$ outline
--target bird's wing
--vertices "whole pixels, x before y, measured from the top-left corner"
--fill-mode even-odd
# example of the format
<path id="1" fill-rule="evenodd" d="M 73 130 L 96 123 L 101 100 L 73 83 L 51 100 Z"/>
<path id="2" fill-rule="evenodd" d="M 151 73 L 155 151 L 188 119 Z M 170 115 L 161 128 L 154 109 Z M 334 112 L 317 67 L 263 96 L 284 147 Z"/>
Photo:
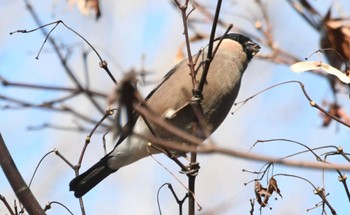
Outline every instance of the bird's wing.
<path id="1" fill-rule="evenodd" d="M 152 96 L 167 80 L 174 74 L 178 67 L 181 67 L 184 62 L 185 64 L 185 61 L 182 61 L 170 70 L 163 78 L 161 82 L 162 83 L 159 83 L 157 87 L 152 90 L 146 97 L 145 99 L 146 101 L 150 99 Z M 134 114 L 136 115 L 133 119 L 132 121 L 128 121 L 126 125 L 123 126 L 124 129 L 127 126 L 132 126 L 135 124 L 139 117 L 139 114 L 135 112 Z M 127 134 L 124 134 L 122 133 L 116 143 L 113 150 L 112 151 L 130 135 Z M 108 156 L 110 153 L 106 155 Z"/>
<path id="2" fill-rule="evenodd" d="M 158 86 L 151 91 L 146 97 L 145 99 L 146 101 L 161 87 L 174 73 L 180 65 L 181 64 L 185 61 L 183 61 L 181 62 L 170 70 L 163 78 L 160 84 L 158 84 Z"/>

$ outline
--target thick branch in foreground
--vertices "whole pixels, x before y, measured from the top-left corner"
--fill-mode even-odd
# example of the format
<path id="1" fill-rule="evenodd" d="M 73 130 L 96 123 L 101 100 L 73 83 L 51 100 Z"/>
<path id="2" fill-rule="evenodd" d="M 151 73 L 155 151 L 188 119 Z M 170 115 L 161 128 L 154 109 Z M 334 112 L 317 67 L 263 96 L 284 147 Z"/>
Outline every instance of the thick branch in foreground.
<path id="1" fill-rule="evenodd" d="M 45 213 L 33 195 L 31 191 L 23 179 L 18 170 L 13 160 L 12 159 L 10 154 L 0 133 L 0 161 L 1 167 L 18 199 L 23 205 L 29 214 L 41 215 L 42 214 L 44 215 Z"/>
<path id="2" fill-rule="evenodd" d="M 135 104 L 133 106 L 136 111 L 149 121 L 163 128 L 177 136 L 180 137 L 190 144 L 186 145 L 180 143 L 159 138 L 152 136 L 148 136 L 139 134 L 135 134 L 140 137 L 145 139 L 154 144 L 162 146 L 173 150 L 185 152 L 194 152 L 204 154 L 208 154 L 215 153 L 248 160 L 266 162 L 270 162 L 283 165 L 290 166 L 305 168 L 315 169 L 332 170 L 337 170 L 350 171 L 350 166 L 347 164 L 334 163 L 318 162 L 302 160 L 287 160 L 282 158 L 278 158 L 265 155 L 242 152 L 239 150 L 222 147 L 210 141 L 205 143 L 200 139 L 184 131 L 165 121 L 159 116 L 150 110 L 146 107 L 142 107 Z"/>

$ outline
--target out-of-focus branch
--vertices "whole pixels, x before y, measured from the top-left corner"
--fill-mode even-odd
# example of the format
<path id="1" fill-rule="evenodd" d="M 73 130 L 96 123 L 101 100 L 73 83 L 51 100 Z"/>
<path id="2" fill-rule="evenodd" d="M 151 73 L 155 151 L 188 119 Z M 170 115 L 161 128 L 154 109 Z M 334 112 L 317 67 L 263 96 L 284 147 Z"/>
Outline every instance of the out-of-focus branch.
<path id="1" fill-rule="evenodd" d="M 0 82 L 3 86 L 8 87 L 15 87 L 29 89 L 43 90 L 58 91 L 71 92 L 69 93 L 76 94 L 83 93 L 83 91 L 84 91 L 90 95 L 93 96 L 97 96 L 102 98 L 106 98 L 108 96 L 107 95 L 101 92 L 93 91 L 89 89 L 83 89 L 85 90 L 74 88 L 64 87 L 52 86 L 37 84 L 22 83 L 18 82 L 13 82 L 8 80 L 3 77 L 0 76 Z"/>
<path id="2" fill-rule="evenodd" d="M 41 130 L 49 128 L 64 131 L 83 132 L 87 132 L 91 131 L 91 128 L 85 127 L 80 125 L 72 126 L 61 125 L 50 123 L 44 123 L 37 125 L 27 126 L 28 131 Z"/>
<path id="3" fill-rule="evenodd" d="M 168 131 L 173 133 L 175 136 L 180 137 L 189 144 L 196 145 L 198 145 L 197 146 L 202 144 L 203 140 L 198 138 L 197 137 L 186 132 L 165 121 L 164 119 L 157 114 L 150 110 L 146 107 L 143 107 L 139 105 L 135 104 L 134 106 L 133 104 L 134 109 L 138 112 L 145 118 L 149 121 L 156 124 L 156 125 L 160 126 Z M 185 151 L 187 150 L 183 150 L 181 151 Z"/>
<path id="4" fill-rule="evenodd" d="M 32 193 L 30 189 L 25 182 L 19 172 L 13 160 L 12 159 L 0 132 L 0 163 L 3 170 L 12 188 L 20 202 L 21 202 L 29 214 L 44 215 L 45 213 Z"/>
<path id="5" fill-rule="evenodd" d="M 181 143 L 172 141 L 168 141 L 154 136 L 146 136 L 139 134 L 135 134 L 155 144 L 174 150 L 188 152 L 194 152 L 206 154 L 211 153 L 217 153 L 249 160 L 253 160 L 265 162 L 272 162 L 278 164 L 306 168 L 324 169 L 333 170 L 343 170 L 350 171 L 350 166 L 348 165 L 327 163 L 321 162 L 298 161 L 285 159 L 281 158 L 275 158 L 268 156 L 257 154 L 248 153 L 233 149 L 222 147 L 209 141 L 205 143 L 201 142 L 204 141 L 174 126 L 167 122 L 161 117 L 156 114 L 146 106 L 141 106 L 135 103 L 133 106 L 135 110 L 141 114 L 144 118 L 158 126 L 160 126 L 168 131 L 181 138 L 190 145 L 185 145 Z"/>
<path id="6" fill-rule="evenodd" d="M 183 145 L 182 143 L 171 141 L 169 141 L 151 136 L 146 136 L 139 134 L 134 134 L 141 137 L 153 143 L 172 149 L 180 151 L 192 151 L 203 154 L 211 154 L 215 153 L 243 159 L 252 161 L 269 162 L 282 165 L 289 166 L 312 169 L 341 170 L 350 171 L 350 166 L 347 164 L 338 164 L 318 162 L 295 160 L 290 160 L 272 157 L 259 154 L 242 152 L 242 151 L 224 147 L 222 147 L 217 144 L 203 144 L 200 146 L 196 147 L 188 145 Z"/>
<path id="7" fill-rule="evenodd" d="M 319 31 L 321 28 L 322 17 L 321 16 L 308 2 L 304 0 L 299 2 L 294 0 L 287 0 L 286 2 L 290 4 L 294 10 L 296 10 L 304 19 L 307 23 L 308 23 L 314 28 Z"/>
<path id="8" fill-rule="evenodd" d="M 82 120 L 95 125 L 99 122 L 93 119 L 89 116 L 84 115 L 80 113 L 71 107 L 64 105 L 57 107 L 52 104 L 48 103 L 38 104 L 33 104 L 33 103 L 22 100 L 11 98 L 0 94 L 0 99 L 8 101 L 17 105 L 19 106 L 17 107 L 11 107 L 7 106 L 3 108 L 13 108 L 11 109 L 20 108 L 36 108 L 48 110 L 52 111 L 63 112 L 68 113 Z M 101 126 L 105 127 L 109 127 L 107 125 L 103 124 L 101 124 Z"/>
<path id="9" fill-rule="evenodd" d="M 7 201 L 5 197 L 0 194 L 0 198 L 2 202 L 3 202 L 7 209 L 10 213 L 12 215 L 17 215 L 15 213 L 10 206 Z"/>

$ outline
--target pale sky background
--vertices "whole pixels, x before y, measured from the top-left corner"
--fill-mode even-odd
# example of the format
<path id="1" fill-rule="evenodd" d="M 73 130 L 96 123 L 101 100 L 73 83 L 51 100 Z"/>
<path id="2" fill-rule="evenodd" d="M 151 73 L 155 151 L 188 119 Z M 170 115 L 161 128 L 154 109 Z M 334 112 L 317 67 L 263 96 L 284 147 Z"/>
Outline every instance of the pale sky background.
<path id="1" fill-rule="evenodd" d="M 102 1 L 102 18 L 97 22 L 91 17 L 82 16 L 75 6 L 69 7 L 65 1 L 31 1 L 43 23 L 61 20 L 85 37 L 109 63 L 109 68 L 118 79 L 131 68 L 140 68 L 142 55 L 146 56 L 144 63 L 146 68 L 152 72 L 148 80 L 159 80 L 175 63 L 175 55 L 183 40 L 181 15 L 168 1 L 150 1 L 131 0 L 127 1 Z M 229 115 L 223 124 L 211 138 L 218 144 L 247 152 L 257 139 L 286 138 L 302 142 L 310 147 L 326 145 L 342 145 L 345 151 L 350 151 L 348 144 L 349 130 L 342 126 L 335 126 L 334 121 L 329 128 L 321 128 L 321 119 L 318 112 L 310 106 L 297 85 L 286 85 L 267 92 L 255 98 L 233 115 Z M 29 34 L 17 34 L 10 36 L 9 32 L 21 29 L 37 28 L 21 0 L 0 0 L 0 75 L 12 81 L 61 86 L 72 86 L 48 43 L 38 61 L 35 57 L 44 39 L 40 31 Z M 74 120 L 70 116 L 49 111 L 25 109 L 21 110 L 0 110 L 0 131 L 23 177 L 28 183 L 37 164 L 44 154 L 56 148 L 72 163 L 76 164 L 87 134 L 53 130 L 28 131 L 27 127 L 49 122 L 61 125 L 74 125 Z M 176 180 L 167 171 L 151 158 L 146 158 L 127 167 L 110 176 L 86 195 L 84 199 L 87 214 L 158 214 L 156 199 L 157 190 L 163 183 L 170 182 L 181 199 L 186 192 Z M 243 168 L 256 171 L 264 164 L 220 155 L 200 155 L 198 159 L 201 167 L 196 183 L 197 199 L 203 210 L 197 214 L 248 214 L 250 209 L 249 199 L 255 198 L 253 183 L 244 187 L 244 183 L 254 179 L 255 175 L 241 172 Z M 286 65 L 280 66 L 254 59 L 245 73 L 237 102 L 267 87 L 283 81 L 298 80 L 303 82 L 309 95 L 317 102 L 332 98 L 327 82 L 323 79 L 311 74 L 293 74 Z M 269 12 L 277 45 L 287 49 L 302 59 L 318 49 L 318 35 L 283 1 L 269 1 Z M 51 153 L 42 163 L 31 187 L 34 194 L 43 207 L 48 201 L 58 201 L 66 205 L 75 214 L 80 214 L 79 202 L 67 188 L 75 173 L 57 157 Z M 264 209 L 263 214 L 320 214 L 322 209 L 315 209 L 307 213 L 306 209 L 312 207 L 320 201 L 309 185 L 295 178 L 278 177 L 277 180 L 283 196 L 276 201 L 272 197 L 269 203 L 273 210 Z M 252 23 L 246 20 L 248 16 L 251 21 L 259 16 L 251 0 L 234 4 L 230 1 L 225 1 L 222 14 L 226 20 L 239 28 L 252 30 Z M 328 172 L 325 176 L 325 186 L 330 195 L 328 199 L 339 214 L 349 214 L 350 208 L 344 191 L 335 174 Z M 89 54 L 89 66 L 93 88 L 106 93 L 112 90 L 113 84 L 103 70 L 98 67 L 98 58 Z M 0 93 L 39 103 L 64 94 L 29 90 L 22 90 L 11 87 L 6 88 L 1 86 Z M 281 157 L 304 149 L 280 142 L 259 145 L 252 152 Z M 102 157 L 101 135 L 94 135 L 87 151 L 81 171 L 85 170 Z M 322 172 L 318 171 L 284 167 L 276 165 L 273 173 L 286 173 L 304 176 L 318 186 L 322 186 Z M 68 45 L 72 44 L 89 49 L 80 39 L 60 25 L 51 35 Z M 163 214 L 178 214 L 177 206 L 168 189 L 163 189 L 160 196 Z M 101 116 L 81 97 L 69 103 L 80 112 L 93 115 L 96 120 Z M 81 48 L 77 48 L 68 62 L 79 78 L 83 77 L 83 67 L 81 57 Z M 323 14 L 333 2 L 342 6 L 341 11 L 350 11 L 350 2 L 344 1 L 312 1 Z M 11 205 L 15 197 L 4 175 L 0 170 L 0 194 L 6 197 Z M 178 167 L 161 154 L 154 157 L 173 172 L 186 185 L 187 177 L 177 174 Z M 56 204 L 47 214 L 69 214 Z M 348 94 L 338 99 L 350 113 Z M 7 214 L 5 207 L 0 202 L 0 214 Z M 304 155 L 295 158 L 311 160 L 311 156 Z M 142 88 L 145 96 L 151 87 Z M 193 47 L 193 54 L 196 50 L 202 43 Z M 113 147 L 110 136 L 108 147 Z M 218 36 L 224 30 L 218 29 Z M 0 100 L 1 107 L 6 104 Z"/>

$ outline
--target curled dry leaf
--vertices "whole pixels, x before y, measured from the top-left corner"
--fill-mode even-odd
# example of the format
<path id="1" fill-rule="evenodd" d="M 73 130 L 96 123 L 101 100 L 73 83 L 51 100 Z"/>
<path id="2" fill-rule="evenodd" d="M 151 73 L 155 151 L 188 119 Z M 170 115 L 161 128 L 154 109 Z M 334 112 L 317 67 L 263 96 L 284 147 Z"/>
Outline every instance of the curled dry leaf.
<path id="1" fill-rule="evenodd" d="M 78 10 L 79 8 L 80 13 L 86 16 L 89 16 L 93 11 L 95 14 L 96 19 L 100 18 L 101 15 L 100 6 L 99 0 L 69 0 L 69 3 L 70 5 L 77 4 Z"/>
<path id="2" fill-rule="evenodd" d="M 325 52 L 325 56 L 326 56 L 329 63 L 337 69 L 341 69 L 345 62 L 349 62 L 350 58 L 350 23 L 349 19 L 335 18 L 331 18 L 331 8 L 324 18 L 322 22 L 320 45 L 324 49 L 330 49 L 335 51 L 329 51 Z"/>
<path id="3" fill-rule="evenodd" d="M 276 179 L 275 179 L 272 177 L 271 177 L 268 183 L 267 191 L 271 196 L 273 192 L 276 192 L 282 199 L 282 196 L 278 187 Z"/>
<path id="4" fill-rule="evenodd" d="M 263 207 L 265 207 L 268 203 L 270 197 L 275 191 L 282 199 L 282 196 L 278 187 L 277 182 L 272 176 L 269 180 L 267 188 L 264 188 L 259 181 L 256 181 L 255 184 L 255 193 L 257 202 Z"/>
<path id="5" fill-rule="evenodd" d="M 294 64 L 290 66 L 290 68 L 293 72 L 300 73 L 305 71 L 314 70 L 321 70 L 327 73 L 335 76 L 341 81 L 346 84 L 350 84 L 350 78 L 345 74 L 337 69 L 325 63 L 318 61 L 302 61 L 304 62 L 299 62 Z"/>
<path id="6" fill-rule="evenodd" d="M 262 200 L 262 197 L 265 197 L 267 193 L 267 192 L 266 188 L 262 187 L 262 186 L 259 181 L 256 181 L 255 184 L 255 193 L 257 202 L 263 207 L 267 206 L 266 205 Z"/>

